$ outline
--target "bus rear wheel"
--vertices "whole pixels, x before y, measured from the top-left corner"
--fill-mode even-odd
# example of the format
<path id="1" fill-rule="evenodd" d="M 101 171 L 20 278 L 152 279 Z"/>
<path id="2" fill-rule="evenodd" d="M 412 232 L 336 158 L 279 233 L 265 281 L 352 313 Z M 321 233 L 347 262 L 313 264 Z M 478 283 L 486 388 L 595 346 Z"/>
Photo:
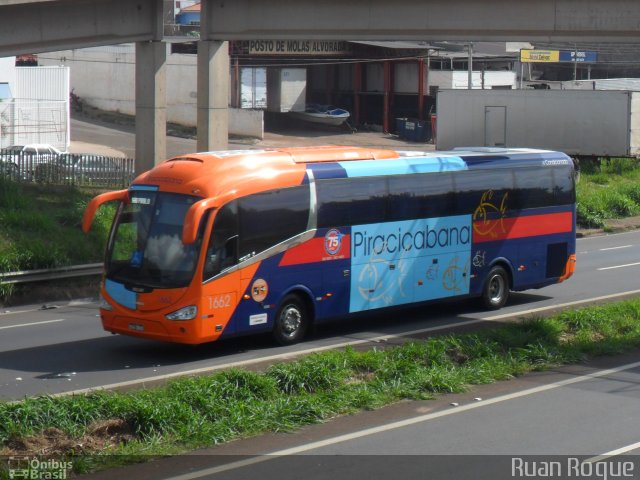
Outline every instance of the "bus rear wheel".
<path id="1" fill-rule="evenodd" d="M 290 345 L 299 342 L 304 336 L 308 328 L 310 320 L 306 306 L 299 296 L 292 294 L 285 297 L 276 315 L 273 331 L 273 335 L 276 341 L 281 345 Z"/>
<path id="2" fill-rule="evenodd" d="M 509 278 L 508 274 L 504 268 L 498 265 L 492 267 L 485 280 L 481 300 L 484 307 L 491 310 L 495 310 L 499 309 L 505 305 L 509 295 Z"/>

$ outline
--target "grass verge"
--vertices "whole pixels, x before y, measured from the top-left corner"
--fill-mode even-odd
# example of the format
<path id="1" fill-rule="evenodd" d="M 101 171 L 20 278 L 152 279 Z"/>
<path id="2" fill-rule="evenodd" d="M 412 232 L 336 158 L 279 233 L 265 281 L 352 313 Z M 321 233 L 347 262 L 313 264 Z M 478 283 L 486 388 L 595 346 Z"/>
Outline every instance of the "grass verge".
<path id="1" fill-rule="evenodd" d="M 582 168 L 580 180 L 577 186 L 577 222 L 579 226 L 586 228 L 602 228 L 606 226 L 606 220 L 622 218 L 640 215 L 640 164 L 637 158 L 613 158 L 611 159 L 603 159 L 586 164 Z"/>
<path id="2" fill-rule="evenodd" d="M 113 207 L 101 208 L 88 236 L 81 232 L 81 221 L 84 209 L 88 201 L 99 192 L 94 190 L 83 190 L 72 187 L 55 187 L 30 184 L 19 184 L 0 178 L 0 258 L 0 272 L 5 272 L 56 267 L 70 265 L 97 262 L 102 260 L 109 228 L 115 211 Z M 13 285 L 0 284 L 0 300 L 16 293 Z"/>
<path id="3" fill-rule="evenodd" d="M 464 391 L 472 385 L 489 383 L 557 365 L 579 362 L 591 356 L 621 353 L 640 346 L 640 298 L 618 303 L 566 312 L 553 317 L 524 321 L 467 334 L 442 336 L 389 348 L 358 351 L 351 348 L 314 354 L 290 363 L 278 363 L 261 372 L 233 369 L 207 376 L 177 379 L 160 388 L 128 392 L 97 392 L 85 395 L 59 398 L 41 397 L 0 404 L 0 453 L 7 455 L 40 455 L 71 460 L 77 473 L 144 456 L 170 454 L 266 432 L 290 431 L 301 426 L 366 409 L 373 409 L 404 399 L 430 399 L 439 394 Z"/>

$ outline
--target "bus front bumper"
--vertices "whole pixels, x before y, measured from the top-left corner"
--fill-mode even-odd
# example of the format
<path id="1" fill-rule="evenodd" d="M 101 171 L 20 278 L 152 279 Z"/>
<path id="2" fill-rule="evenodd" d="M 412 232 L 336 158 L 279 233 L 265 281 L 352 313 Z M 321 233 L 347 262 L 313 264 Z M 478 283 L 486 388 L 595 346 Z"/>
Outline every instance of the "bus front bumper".
<path id="1" fill-rule="evenodd" d="M 198 335 L 195 328 L 195 321 L 176 322 L 167 320 L 160 321 L 122 315 L 108 315 L 107 312 L 101 311 L 101 319 L 104 330 L 112 333 L 139 337 L 167 342 L 186 344 L 198 344 L 215 340 L 219 335 L 209 338 L 203 338 Z"/>

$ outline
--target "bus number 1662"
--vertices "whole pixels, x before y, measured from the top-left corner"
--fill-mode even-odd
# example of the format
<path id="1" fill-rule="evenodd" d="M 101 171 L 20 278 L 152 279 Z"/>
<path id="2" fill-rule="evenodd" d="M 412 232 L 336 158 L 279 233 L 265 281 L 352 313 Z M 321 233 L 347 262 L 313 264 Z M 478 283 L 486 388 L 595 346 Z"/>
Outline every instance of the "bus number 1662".
<path id="1" fill-rule="evenodd" d="M 231 294 L 224 294 L 216 296 L 209 296 L 209 305 L 210 309 L 215 309 L 226 308 L 231 306 Z"/>

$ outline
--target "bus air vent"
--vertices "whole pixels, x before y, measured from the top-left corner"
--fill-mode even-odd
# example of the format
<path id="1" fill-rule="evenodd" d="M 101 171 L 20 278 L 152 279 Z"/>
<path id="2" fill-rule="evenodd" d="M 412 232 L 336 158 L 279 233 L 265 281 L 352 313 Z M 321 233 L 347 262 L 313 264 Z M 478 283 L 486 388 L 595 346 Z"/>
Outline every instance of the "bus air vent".
<path id="1" fill-rule="evenodd" d="M 294 162 L 307 164 L 312 163 L 326 163 L 365 160 L 390 159 L 399 157 L 398 153 L 394 151 L 381 149 L 372 149 L 353 147 L 342 147 L 326 146 L 328 147 L 300 148 L 282 149 L 281 151 L 289 154 Z"/>

